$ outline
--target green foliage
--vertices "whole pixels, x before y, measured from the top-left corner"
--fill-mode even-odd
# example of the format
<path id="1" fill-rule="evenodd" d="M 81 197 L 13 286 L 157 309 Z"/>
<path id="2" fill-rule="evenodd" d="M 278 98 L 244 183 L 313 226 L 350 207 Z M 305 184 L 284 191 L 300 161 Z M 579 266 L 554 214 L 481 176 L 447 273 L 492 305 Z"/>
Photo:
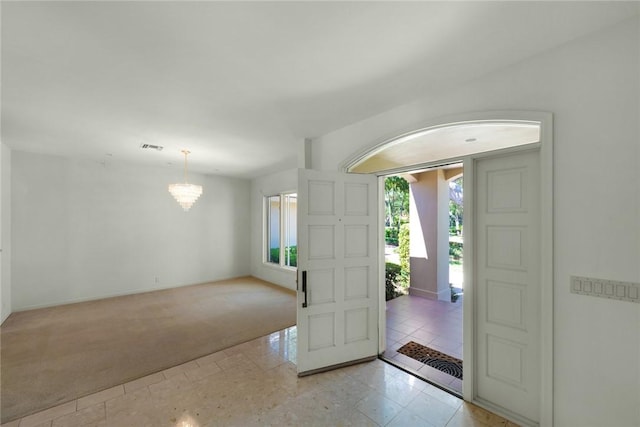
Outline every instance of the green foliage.
<path id="1" fill-rule="evenodd" d="M 409 189 L 409 185 L 407 181 L 403 178 L 399 176 L 390 176 L 385 178 L 385 192 L 390 194 L 395 193 L 395 194 L 408 193 Z M 408 209 L 408 201 L 407 203 L 407 211 Z"/>
<path id="2" fill-rule="evenodd" d="M 289 264 L 292 268 L 297 266 L 297 246 L 291 246 L 284 249 L 289 252 Z M 270 248 L 270 252 L 268 262 L 279 264 L 280 262 L 280 252 L 279 248 Z"/>
<path id="3" fill-rule="evenodd" d="M 459 298 L 460 294 L 460 289 L 456 288 L 454 288 L 450 283 L 451 301 L 452 303 L 456 303 Z"/>
<path id="4" fill-rule="evenodd" d="M 286 248 L 289 252 L 289 264 L 292 268 L 297 266 L 297 246 L 291 246 Z"/>
<path id="5" fill-rule="evenodd" d="M 385 227 L 385 240 L 387 244 L 391 245 L 398 246 L 399 243 L 398 238 L 398 229 L 395 227 Z"/>
<path id="6" fill-rule="evenodd" d="M 399 228 L 402 222 L 406 222 L 409 211 L 409 184 L 404 178 L 397 176 L 385 177 L 385 205 L 386 215 L 385 224 L 390 227 L 395 227 L 399 232 Z"/>
<path id="7" fill-rule="evenodd" d="M 400 282 L 402 270 L 399 264 L 388 262 L 385 265 L 385 297 L 386 301 L 390 300 L 399 296 L 403 294 Z"/>
<path id="8" fill-rule="evenodd" d="M 463 178 L 461 177 L 450 183 L 449 217 L 449 235 L 461 235 L 463 226 L 463 211 L 462 192 Z"/>
<path id="9" fill-rule="evenodd" d="M 450 260 L 453 261 L 461 261 L 463 256 L 463 245 L 462 243 L 454 242 L 449 242 L 449 252 Z"/>
<path id="10" fill-rule="evenodd" d="M 410 232 L 409 224 L 403 224 L 400 226 L 400 230 L 398 238 L 399 244 L 398 248 L 398 252 L 400 259 L 400 265 L 404 273 L 408 278 L 409 272 Z"/>
<path id="11" fill-rule="evenodd" d="M 449 235 L 462 235 L 463 219 L 462 210 L 462 206 L 457 204 L 453 200 L 449 200 Z"/>
<path id="12" fill-rule="evenodd" d="M 270 248 L 270 252 L 268 262 L 275 263 L 279 264 L 279 255 L 280 251 L 279 248 Z"/>

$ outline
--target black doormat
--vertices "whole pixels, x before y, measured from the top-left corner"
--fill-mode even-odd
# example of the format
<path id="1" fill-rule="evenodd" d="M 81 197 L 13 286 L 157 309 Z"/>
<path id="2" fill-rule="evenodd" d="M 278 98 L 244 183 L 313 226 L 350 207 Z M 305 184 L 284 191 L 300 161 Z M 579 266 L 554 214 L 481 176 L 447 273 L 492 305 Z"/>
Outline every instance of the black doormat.
<path id="1" fill-rule="evenodd" d="M 422 363 L 462 380 L 463 374 L 462 360 L 458 359 L 417 343 L 411 341 L 397 350 L 398 352 L 421 362 Z"/>

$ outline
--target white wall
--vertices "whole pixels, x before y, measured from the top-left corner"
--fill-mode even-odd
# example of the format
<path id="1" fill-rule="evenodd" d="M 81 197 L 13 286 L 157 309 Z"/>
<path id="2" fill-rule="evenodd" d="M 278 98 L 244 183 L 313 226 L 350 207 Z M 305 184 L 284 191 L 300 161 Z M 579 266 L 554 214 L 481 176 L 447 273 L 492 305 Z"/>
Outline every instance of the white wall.
<path id="1" fill-rule="evenodd" d="M 0 149 L 0 246 L 2 250 L 0 253 L 0 324 L 12 313 L 11 272 L 11 153 L 10 148 L 4 144 L 0 144 Z"/>
<path id="2" fill-rule="evenodd" d="M 251 248 L 251 274 L 256 277 L 290 289 L 296 290 L 296 272 L 291 269 L 286 269 L 270 265 L 263 263 L 264 239 L 264 196 L 276 195 L 283 192 L 293 192 L 297 191 L 297 169 L 288 170 L 254 179 L 251 184 L 251 209 L 252 213 L 251 224 L 251 233 L 252 237 Z"/>
<path id="3" fill-rule="evenodd" d="M 90 161 L 13 151 L 12 167 L 13 259 L 12 283 L 14 311 L 31 308 L 198 283 L 250 274 L 249 250 L 250 181 L 192 174 L 189 181 L 203 185 L 204 193 L 189 212 L 184 212 L 167 190 L 168 184 L 182 180 L 182 170 L 137 166 L 114 162 L 103 164 Z"/>
<path id="4" fill-rule="evenodd" d="M 636 282 L 640 281 L 640 87 L 640 23 L 636 17 L 617 26 L 578 40 L 445 93 L 408 104 L 316 139 L 313 143 L 313 168 L 323 170 L 336 170 L 344 160 L 376 142 L 427 123 L 432 123 L 439 117 L 479 111 L 518 110 L 548 111 L 554 113 L 554 220 L 555 226 L 554 249 L 554 365 L 554 417 L 556 426 L 640 426 L 640 308 L 638 304 L 569 294 L 569 275 L 580 275 Z"/>

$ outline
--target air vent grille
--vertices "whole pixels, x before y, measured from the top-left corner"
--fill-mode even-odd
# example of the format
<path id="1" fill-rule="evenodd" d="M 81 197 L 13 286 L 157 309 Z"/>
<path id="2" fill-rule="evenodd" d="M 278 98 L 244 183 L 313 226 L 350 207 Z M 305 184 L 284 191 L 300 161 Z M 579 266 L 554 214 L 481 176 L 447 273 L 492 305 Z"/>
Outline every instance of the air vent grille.
<path id="1" fill-rule="evenodd" d="M 163 146 L 148 144 L 145 143 L 141 145 L 142 150 L 143 149 L 151 149 L 159 151 L 161 151 L 163 150 Z"/>

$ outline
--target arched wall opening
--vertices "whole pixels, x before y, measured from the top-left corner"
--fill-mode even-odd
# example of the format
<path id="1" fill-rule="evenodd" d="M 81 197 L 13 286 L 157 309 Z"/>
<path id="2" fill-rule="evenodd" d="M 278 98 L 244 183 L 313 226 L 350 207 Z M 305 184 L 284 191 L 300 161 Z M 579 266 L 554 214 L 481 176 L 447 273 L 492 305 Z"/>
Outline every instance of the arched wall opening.
<path id="1" fill-rule="evenodd" d="M 428 126 L 416 127 L 397 136 L 378 141 L 347 159 L 341 166 L 344 172 L 376 174 L 380 177 L 392 175 L 407 176 L 439 171 L 445 183 L 453 177 L 445 170 L 464 165 L 464 186 L 473 189 L 473 164 L 481 159 L 503 156 L 507 153 L 523 152 L 537 150 L 540 159 L 541 223 L 541 265 L 540 272 L 542 280 L 539 295 L 542 308 L 537 322 L 542 332 L 540 346 L 542 358 L 540 366 L 540 414 L 550 413 L 552 398 L 552 349 L 553 345 L 552 314 L 551 309 L 553 300 L 552 287 L 552 191 L 553 170 L 552 165 L 552 116 L 548 113 L 510 111 L 472 114 L 432 123 Z M 474 303 L 465 286 L 464 307 L 464 361 L 465 377 L 462 394 L 466 400 L 482 403 L 474 390 L 475 375 L 473 371 L 475 355 L 473 324 Z M 383 346 L 389 331 L 385 326 L 384 300 L 380 310 L 381 350 L 389 350 Z M 465 217 L 465 244 L 471 248 L 474 239 L 471 225 L 467 231 L 466 225 L 471 218 Z M 473 271 L 465 266 L 465 281 L 472 281 Z M 509 412 L 508 407 L 495 409 L 499 412 Z M 470 282 L 469 290 L 473 293 L 473 286 Z M 434 288 L 435 293 L 441 293 L 439 288 Z M 465 214 L 467 204 L 465 188 Z"/>
<path id="2" fill-rule="evenodd" d="M 371 147 L 365 152 L 355 156 L 345 164 L 345 171 L 356 173 L 372 173 L 383 175 L 418 168 L 422 165 L 430 165 L 436 162 L 450 163 L 475 154 L 539 143 L 541 136 L 541 122 L 528 120 L 510 120 L 480 119 L 482 120 L 463 121 L 431 126 L 409 132 L 388 140 L 383 141 Z"/>

